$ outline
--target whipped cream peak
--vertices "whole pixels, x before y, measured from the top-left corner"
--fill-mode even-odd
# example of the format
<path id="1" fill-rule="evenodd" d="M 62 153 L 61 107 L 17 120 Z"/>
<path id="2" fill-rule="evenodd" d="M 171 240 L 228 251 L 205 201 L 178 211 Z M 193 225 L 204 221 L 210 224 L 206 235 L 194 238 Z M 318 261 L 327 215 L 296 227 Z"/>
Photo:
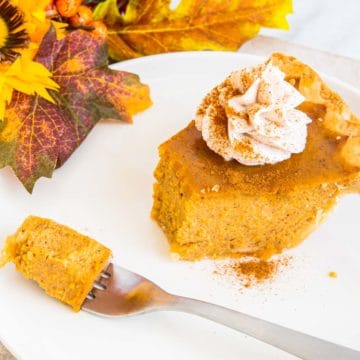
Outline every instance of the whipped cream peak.
<path id="1" fill-rule="evenodd" d="M 211 149 L 220 155 L 226 160 L 234 159 L 245 165 L 254 165 L 273 164 L 288 159 L 294 153 L 299 153 L 303 151 L 306 145 L 307 133 L 307 126 L 312 120 L 304 113 L 295 108 L 305 100 L 303 96 L 289 83 L 285 79 L 285 74 L 278 68 L 270 63 L 266 63 L 257 67 L 234 72 L 221 84 L 215 88 L 207 95 L 198 109 L 195 121 L 197 127 L 202 133 L 203 138 Z"/>

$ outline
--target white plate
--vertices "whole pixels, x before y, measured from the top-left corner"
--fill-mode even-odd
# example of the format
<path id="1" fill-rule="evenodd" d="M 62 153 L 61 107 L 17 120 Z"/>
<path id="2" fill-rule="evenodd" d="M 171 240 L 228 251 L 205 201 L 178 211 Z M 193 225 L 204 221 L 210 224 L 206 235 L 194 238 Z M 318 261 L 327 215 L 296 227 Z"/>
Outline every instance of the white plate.
<path id="1" fill-rule="evenodd" d="M 212 262 L 189 263 L 172 261 L 169 257 L 166 240 L 159 228 L 149 217 L 152 201 L 152 173 L 157 161 L 157 146 L 186 125 L 191 119 L 198 103 L 206 92 L 233 70 L 260 62 L 260 58 L 243 54 L 206 52 L 160 55 L 121 63 L 113 67 L 138 73 L 143 81 L 150 84 L 154 103 L 153 107 L 136 117 L 134 125 L 111 123 L 99 124 L 80 148 L 61 169 L 57 170 L 52 180 L 42 178 L 37 184 L 33 195 L 28 195 L 8 169 L 0 172 L 0 239 L 13 232 L 27 215 L 35 214 L 55 219 L 97 239 L 113 249 L 116 262 L 153 280 L 169 291 L 217 303 L 329 340 L 360 349 L 360 253 L 359 228 L 360 198 L 354 195 L 343 198 L 336 210 L 317 232 L 300 246 L 289 252 L 293 257 L 292 264 L 271 283 L 241 291 L 238 285 L 212 274 Z M 55 359 L 182 359 L 192 360 L 211 359 L 294 359 L 283 352 L 224 327 L 190 315 L 173 313 L 158 313 L 126 319 L 104 319 L 82 312 L 75 314 L 67 307 L 48 297 L 33 283 L 24 279 L 9 264 L 0 274 L 0 337 L 18 357 L 28 360 Z M 360 114 L 360 95 L 356 90 L 338 81 L 327 78 L 328 82 L 344 96 L 356 111 Z M 326 275 L 330 271 L 337 271 L 338 279 L 332 279 Z"/>

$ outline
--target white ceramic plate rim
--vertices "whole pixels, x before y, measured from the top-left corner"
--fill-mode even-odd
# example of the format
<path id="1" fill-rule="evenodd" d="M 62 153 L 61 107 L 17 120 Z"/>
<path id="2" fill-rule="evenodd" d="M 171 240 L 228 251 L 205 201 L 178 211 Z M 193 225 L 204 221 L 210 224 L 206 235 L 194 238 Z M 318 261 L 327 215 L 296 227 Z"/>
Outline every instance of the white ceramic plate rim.
<path id="1" fill-rule="evenodd" d="M 133 65 L 137 65 L 146 64 L 150 62 L 155 61 L 156 62 L 160 57 L 162 61 L 163 60 L 169 59 L 169 61 L 173 59 L 180 59 L 182 58 L 187 59 L 198 58 L 217 57 L 222 58 L 227 56 L 231 57 L 235 57 L 246 58 L 255 62 L 261 62 L 267 58 L 264 56 L 260 56 L 247 53 L 234 52 L 224 51 L 185 51 L 183 52 L 175 52 L 145 56 L 138 58 L 123 61 L 111 64 L 110 67 L 117 70 L 121 70 L 123 66 Z M 360 97 L 360 89 L 337 78 L 326 74 L 321 71 L 316 70 L 324 79 L 329 80 L 334 83 L 335 83 Z"/>

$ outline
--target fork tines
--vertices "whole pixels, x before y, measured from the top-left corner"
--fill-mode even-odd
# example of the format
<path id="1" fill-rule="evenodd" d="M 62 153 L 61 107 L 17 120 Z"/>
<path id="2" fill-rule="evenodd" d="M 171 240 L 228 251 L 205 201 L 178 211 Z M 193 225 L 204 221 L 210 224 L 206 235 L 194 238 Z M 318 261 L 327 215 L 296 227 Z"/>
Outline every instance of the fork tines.
<path id="1" fill-rule="evenodd" d="M 102 284 L 101 281 L 103 279 L 108 279 L 112 276 L 111 275 L 110 273 L 106 271 L 102 271 L 98 280 L 98 281 L 95 282 L 93 286 L 93 289 L 101 290 L 102 291 L 106 290 L 106 285 Z M 92 290 L 86 297 L 86 299 L 90 300 L 94 300 L 96 297 Z"/>
<path id="2" fill-rule="evenodd" d="M 107 279 L 111 277 L 111 274 L 105 271 L 102 271 L 100 275 L 101 277 Z"/>

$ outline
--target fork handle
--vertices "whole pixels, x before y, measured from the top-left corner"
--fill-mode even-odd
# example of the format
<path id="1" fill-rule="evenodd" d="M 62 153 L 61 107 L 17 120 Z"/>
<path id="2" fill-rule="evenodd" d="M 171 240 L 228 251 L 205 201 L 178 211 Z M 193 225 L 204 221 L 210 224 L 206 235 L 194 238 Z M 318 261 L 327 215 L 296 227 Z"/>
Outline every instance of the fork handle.
<path id="1" fill-rule="evenodd" d="M 321 359 L 334 360 L 360 360 L 360 352 L 346 347 L 342 346 L 299 332 L 235 311 L 224 307 L 193 299 L 178 296 L 174 296 L 172 301 L 164 309 L 169 310 L 180 311 L 197 315 L 204 318 L 211 320 L 241 332 L 276 347 L 305 360 L 317 360 Z"/>

